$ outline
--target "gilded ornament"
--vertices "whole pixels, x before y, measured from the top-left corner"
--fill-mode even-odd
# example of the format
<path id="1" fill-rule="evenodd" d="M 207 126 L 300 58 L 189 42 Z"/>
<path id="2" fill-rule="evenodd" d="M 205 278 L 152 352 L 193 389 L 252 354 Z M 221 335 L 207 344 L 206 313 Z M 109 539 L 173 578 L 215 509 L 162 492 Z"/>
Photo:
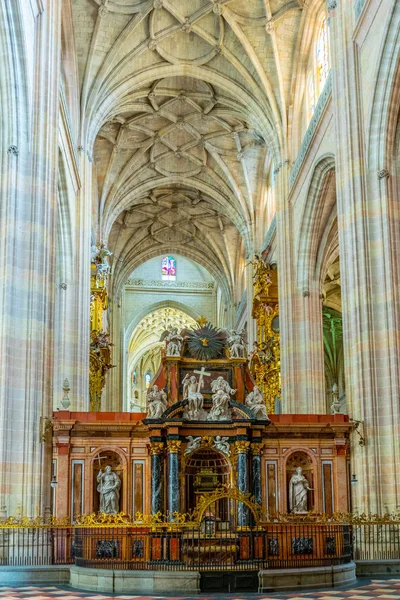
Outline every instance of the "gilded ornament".
<path id="1" fill-rule="evenodd" d="M 235 444 L 235 453 L 238 454 L 243 453 L 247 453 L 249 449 L 250 445 L 250 442 L 248 441 L 236 441 Z"/>
<path id="2" fill-rule="evenodd" d="M 259 259 L 255 261 L 256 269 L 254 280 L 254 290 L 252 315 L 257 320 L 257 340 L 253 345 L 253 349 L 250 355 L 250 368 L 257 385 L 264 396 L 268 415 L 275 413 L 275 400 L 281 396 L 280 359 L 280 344 L 279 311 L 275 285 L 275 297 L 272 297 L 271 287 L 276 279 L 276 273 Z"/>
<path id="3" fill-rule="evenodd" d="M 209 436 L 204 436 L 202 439 L 201 443 L 201 447 L 210 448 L 212 448 L 214 444 L 214 440 L 213 437 Z"/>
<path id="4" fill-rule="evenodd" d="M 248 506 L 254 517 L 257 524 L 260 521 L 262 512 L 262 506 L 255 502 L 250 493 L 244 493 L 239 491 L 237 487 L 222 486 L 222 487 L 217 488 L 210 494 L 203 495 L 199 497 L 193 517 L 200 525 L 204 514 L 209 506 L 213 505 L 222 499 L 226 498 L 238 501 Z"/>
<path id="5" fill-rule="evenodd" d="M 263 443 L 255 442 L 253 443 L 251 443 L 251 450 L 253 455 L 260 455 L 264 446 L 264 444 Z"/>
<path id="6" fill-rule="evenodd" d="M 181 448 L 181 443 L 183 443 L 179 440 L 168 440 L 167 443 L 167 449 L 169 453 L 179 453 Z"/>
<path id="7" fill-rule="evenodd" d="M 162 442 L 151 442 L 150 445 L 150 454 L 153 455 L 159 454 L 163 453 L 164 449 L 164 443 Z"/>

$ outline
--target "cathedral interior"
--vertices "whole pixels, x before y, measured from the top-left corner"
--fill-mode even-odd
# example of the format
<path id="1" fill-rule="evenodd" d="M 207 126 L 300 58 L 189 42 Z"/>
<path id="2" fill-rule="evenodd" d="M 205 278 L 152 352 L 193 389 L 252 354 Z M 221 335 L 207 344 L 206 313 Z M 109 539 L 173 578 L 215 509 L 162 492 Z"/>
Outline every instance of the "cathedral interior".
<path id="1" fill-rule="evenodd" d="M 398 252 L 400 245 L 400 3 L 393 0 L 12 0 L 0 0 L 0 154 L 0 583 L 18 582 L 61 583 L 96 592 L 266 591 L 355 584 L 357 578 L 400 573 L 400 274 Z"/>

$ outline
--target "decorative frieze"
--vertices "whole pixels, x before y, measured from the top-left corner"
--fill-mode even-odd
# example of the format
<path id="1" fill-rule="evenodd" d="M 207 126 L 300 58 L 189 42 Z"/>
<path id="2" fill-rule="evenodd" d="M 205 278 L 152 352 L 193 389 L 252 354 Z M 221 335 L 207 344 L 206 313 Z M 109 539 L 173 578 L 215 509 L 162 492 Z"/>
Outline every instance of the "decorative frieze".
<path id="1" fill-rule="evenodd" d="M 137 278 L 133 279 L 128 279 L 124 287 L 154 288 L 190 289 L 207 290 L 214 290 L 214 282 L 210 281 L 209 282 L 197 281 L 179 281 L 157 280 L 149 280 Z"/>

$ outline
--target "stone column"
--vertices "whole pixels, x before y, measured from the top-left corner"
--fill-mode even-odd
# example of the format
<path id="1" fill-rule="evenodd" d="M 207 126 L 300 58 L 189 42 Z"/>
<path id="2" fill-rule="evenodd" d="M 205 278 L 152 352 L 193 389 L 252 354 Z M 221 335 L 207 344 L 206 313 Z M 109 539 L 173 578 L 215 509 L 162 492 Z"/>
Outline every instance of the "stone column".
<path id="1" fill-rule="evenodd" d="M 238 480 L 237 483 L 239 492 L 248 493 L 249 480 L 248 469 L 247 455 L 250 444 L 250 441 L 237 441 L 235 444 L 235 449 L 237 456 L 237 476 Z M 249 512 L 248 507 L 241 502 L 238 502 L 238 526 L 249 526 Z"/>
<path id="2" fill-rule="evenodd" d="M 169 461 L 168 486 L 168 510 L 170 514 L 170 520 L 172 520 L 172 513 L 179 512 L 180 508 L 179 474 L 179 454 L 181 445 L 181 441 L 177 440 L 167 440 L 167 446 Z"/>
<path id="3" fill-rule="evenodd" d="M 159 512 L 164 513 L 164 490 L 163 481 L 164 471 L 163 467 L 164 447 L 164 443 L 157 441 L 151 441 L 150 445 L 151 461 L 151 511 L 153 515 Z"/>
<path id="4" fill-rule="evenodd" d="M 91 155 L 82 148 L 79 153 L 82 185 L 77 204 L 77 228 L 76 237 L 77 267 L 75 277 L 76 284 L 75 297 L 75 311 L 76 315 L 73 321 L 74 331 L 76 333 L 77 341 L 75 349 L 74 362 L 76 366 L 76 390 L 71 386 L 71 403 L 75 410 L 89 411 L 89 363 L 90 341 L 90 272 L 91 226 L 93 161 Z"/>
<path id="5" fill-rule="evenodd" d="M 1 358 L 0 381 L 0 514 L 36 516 L 50 513 L 51 441 L 41 444 L 41 422 L 52 415 L 54 359 L 53 347 L 55 292 L 55 257 L 59 104 L 61 0 L 44 0 L 39 3 L 28 3 L 14 0 L 0 5 L 0 50 L 2 57 L 0 69 L 2 84 L 0 161 L 2 175 L 0 185 L 0 352 Z"/>
<path id="6" fill-rule="evenodd" d="M 264 444 L 257 442 L 251 444 L 252 456 L 252 494 L 256 503 L 262 505 L 262 496 L 261 473 L 261 453 L 263 445 Z"/>
<path id="7" fill-rule="evenodd" d="M 281 354 L 281 378 L 282 400 L 282 413 L 293 413 L 306 412 L 306 407 L 299 404 L 302 400 L 296 392 L 298 360 L 296 344 L 297 339 L 296 328 L 296 302 L 294 286 L 295 277 L 294 270 L 293 249 L 292 206 L 288 201 L 288 189 L 289 175 L 288 161 L 275 169 L 276 199 L 276 232 L 279 251 L 278 261 L 279 265 L 278 270 Z"/>
<path id="8" fill-rule="evenodd" d="M 354 6 L 353 0 L 336 0 L 328 3 L 330 10 L 330 40 L 333 81 L 333 98 L 336 138 L 336 179 L 343 318 L 343 331 L 347 409 L 352 418 L 363 422 L 365 445 L 358 445 L 358 436 L 353 434 L 351 454 L 352 471 L 358 478 L 358 485 L 353 487 L 354 505 L 360 512 L 379 513 L 398 511 L 400 504 L 400 465 L 399 396 L 400 380 L 399 365 L 400 345 L 398 331 L 400 313 L 398 266 L 394 248 L 398 247 L 400 229 L 398 203 L 394 190 L 388 183 L 395 174 L 395 168 L 390 162 L 393 149 L 390 142 L 392 116 L 389 96 L 380 104 L 376 101 L 385 90 L 390 95 L 395 84 L 389 65 L 397 59 L 397 55 L 379 56 L 379 76 L 372 84 L 364 85 L 360 68 L 361 44 L 355 35 Z M 365 119 L 362 106 L 367 106 L 371 118 Z M 395 48 L 388 32 L 386 39 Z M 399 6 L 393 3 L 394 9 L 398 16 Z M 368 96 L 363 97 L 366 88 Z"/>

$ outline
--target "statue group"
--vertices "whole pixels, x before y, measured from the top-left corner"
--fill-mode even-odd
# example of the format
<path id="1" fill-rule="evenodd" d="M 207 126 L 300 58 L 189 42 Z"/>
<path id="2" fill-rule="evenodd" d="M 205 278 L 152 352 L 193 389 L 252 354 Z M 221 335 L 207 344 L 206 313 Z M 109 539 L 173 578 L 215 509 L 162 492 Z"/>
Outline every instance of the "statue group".
<path id="1" fill-rule="evenodd" d="M 240 331 L 224 329 L 215 329 L 215 332 L 221 334 L 224 341 L 224 344 L 227 349 L 231 358 L 245 358 L 247 354 L 246 332 L 244 328 Z M 171 327 L 162 333 L 160 340 L 165 343 L 165 355 L 168 357 L 177 357 L 181 356 L 183 344 L 186 338 L 184 330 L 180 334 L 177 327 Z"/>
<path id="2" fill-rule="evenodd" d="M 232 417 L 232 408 L 231 399 L 236 392 L 224 378 L 220 375 L 215 380 L 211 381 L 212 403 L 211 409 L 208 413 L 204 408 L 204 398 L 201 392 L 203 385 L 203 377 L 206 373 L 203 367 L 201 371 L 195 372 L 200 374 L 198 379 L 195 374 L 186 374 L 182 381 L 184 406 L 183 411 L 183 420 L 192 421 L 229 421 Z M 167 408 L 167 395 L 163 390 L 159 390 L 157 385 L 153 385 L 149 390 L 147 394 L 148 418 L 153 419 L 160 419 Z M 268 420 L 268 417 L 263 395 L 260 389 L 255 385 L 252 392 L 248 394 L 245 401 L 246 405 L 250 410 L 256 419 Z"/>

